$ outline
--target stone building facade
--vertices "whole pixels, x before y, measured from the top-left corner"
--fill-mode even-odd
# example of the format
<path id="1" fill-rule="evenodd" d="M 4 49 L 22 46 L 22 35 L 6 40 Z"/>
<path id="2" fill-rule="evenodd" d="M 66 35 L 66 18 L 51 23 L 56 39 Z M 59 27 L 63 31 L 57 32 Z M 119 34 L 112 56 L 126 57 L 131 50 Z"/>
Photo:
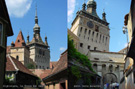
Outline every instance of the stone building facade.
<path id="1" fill-rule="evenodd" d="M 72 23 L 72 28 L 71 26 L 70 31 L 76 35 L 79 39 L 79 44 L 78 51 L 88 56 L 88 57 L 91 62 L 94 69 L 97 73 L 99 75 L 102 77 L 101 81 L 102 85 L 106 84 L 107 83 L 112 83 L 116 82 L 119 83 L 120 81 L 121 76 L 123 76 L 124 64 L 125 63 L 124 60 L 125 55 L 124 53 L 114 52 L 109 52 L 110 31 L 109 24 L 106 19 L 106 14 L 104 11 L 102 15 L 102 19 L 97 15 L 96 8 L 97 6 L 96 1 L 92 0 L 88 0 L 87 5 L 85 3 L 82 5 L 82 10 L 78 11 L 76 16 Z M 87 6 L 87 9 L 86 7 Z"/>

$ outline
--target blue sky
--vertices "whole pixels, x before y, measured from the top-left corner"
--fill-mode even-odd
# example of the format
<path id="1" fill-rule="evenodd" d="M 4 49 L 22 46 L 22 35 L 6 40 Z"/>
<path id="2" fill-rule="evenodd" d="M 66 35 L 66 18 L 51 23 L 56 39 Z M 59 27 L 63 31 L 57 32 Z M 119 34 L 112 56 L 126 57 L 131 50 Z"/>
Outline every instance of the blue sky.
<path id="1" fill-rule="evenodd" d="M 127 39 L 125 34 L 123 34 L 122 29 L 122 28 L 124 25 L 124 16 L 128 13 L 129 13 L 130 8 L 131 0 L 95 0 L 97 3 L 97 13 L 100 18 L 102 18 L 102 13 L 104 8 L 105 9 L 107 21 L 111 24 L 109 25 L 110 29 L 110 51 L 115 52 L 116 52 L 124 48 L 125 46 L 126 48 L 127 43 Z M 71 26 L 71 24 L 76 15 L 76 12 L 82 8 L 82 5 L 84 2 L 84 0 L 68 0 L 68 28 L 72 27 Z M 87 4 L 88 0 L 87 0 L 85 1 Z"/>
<path id="2" fill-rule="evenodd" d="M 10 19 L 11 21 L 14 34 L 13 36 L 8 38 L 7 45 L 10 45 L 13 40 L 15 42 L 17 36 L 20 30 L 22 30 L 25 40 L 26 42 L 26 38 L 28 34 L 29 31 L 30 39 L 31 41 L 33 37 L 33 32 L 35 13 L 35 6 L 37 2 L 37 10 L 39 22 L 41 36 L 43 41 L 44 41 L 45 35 L 47 35 L 48 39 L 48 43 L 50 47 L 51 55 L 51 61 L 56 61 L 60 58 L 60 54 L 67 48 L 67 1 L 65 0 L 6 0 L 7 5 L 10 16 Z"/>

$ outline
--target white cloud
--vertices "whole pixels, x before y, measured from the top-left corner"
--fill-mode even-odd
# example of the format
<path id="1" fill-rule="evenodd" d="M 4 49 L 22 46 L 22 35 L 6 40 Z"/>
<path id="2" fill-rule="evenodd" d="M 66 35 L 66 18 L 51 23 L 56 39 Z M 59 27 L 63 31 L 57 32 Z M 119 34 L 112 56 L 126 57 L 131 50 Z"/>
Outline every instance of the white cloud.
<path id="1" fill-rule="evenodd" d="M 15 17 L 22 17 L 27 13 L 31 6 L 32 2 L 32 0 L 6 0 L 7 7 L 9 12 L 9 15 Z"/>
<path id="2" fill-rule="evenodd" d="M 68 0 L 68 22 L 69 22 L 73 19 L 73 15 L 75 10 L 76 2 L 76 0 Z"/>
<path id="3" fill-rule="evenodd" d="M 60 49 L 61 53 L 62 52 L 66 50 L 66 48 L 62 47 Z"/>
<path id="4" fill-rule="evenodd" d="M 127 47 L 128 45 L 128 43 L 125 43 L 124 47 Z"/>

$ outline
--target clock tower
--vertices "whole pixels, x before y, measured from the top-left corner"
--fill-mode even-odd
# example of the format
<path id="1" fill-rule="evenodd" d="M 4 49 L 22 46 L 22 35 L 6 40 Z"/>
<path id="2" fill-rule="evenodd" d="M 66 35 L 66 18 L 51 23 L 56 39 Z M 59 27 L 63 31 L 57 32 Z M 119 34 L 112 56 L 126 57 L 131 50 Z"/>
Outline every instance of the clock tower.
<path id="1" fill-rule="evenodd" d="M 96 2 L 94 0 L 90 0 L 87 2 L 87 6 L 85 3 L 82 5 L 82 10 L 78 11 L 76 16 L 73 22 L 72 21 L 72 26 L 70 30 L 78 37 L 80 42 L 79 43 L 79 49 L 78 47 L 79 52 L 80 52 L 86 55 L 88 54 L 89 50 L 107 51 L 109 51 L 109 47 L 110 33 L 109 24 L 106 19 L 106 13 L 104 12 L 103 11 L 102 18 L 101 20 L 97 14 L 96 10 L 97 6 Z"/>
<path id="2" fill-rule="evenodd" d="M 33 36 L 33 37 L 32 41 L 29 41 L 29 34 L 27 37 L 27 46 L 29 47 L 30 51 L 30 58 L 35 62 L 37 70 L 38 69 L 49 69 L 50 67 L 50 48 L 47 41 L 47 37 L 45 35 L 45 41 L 44 43 L 40 35 L 40 28 L 38 24 L 37 7 L 36 6 L 35 24 L 35 25 L 33 29 L 33 33 L 34 31 Z"/>

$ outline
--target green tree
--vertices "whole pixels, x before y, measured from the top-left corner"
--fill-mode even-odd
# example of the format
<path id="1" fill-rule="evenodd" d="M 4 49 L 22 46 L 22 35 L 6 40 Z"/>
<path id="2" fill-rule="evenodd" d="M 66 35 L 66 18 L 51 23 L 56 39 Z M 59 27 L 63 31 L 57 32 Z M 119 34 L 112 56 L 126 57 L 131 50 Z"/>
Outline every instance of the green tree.
<path id="1" fill-rule="evenodd" d="M 86 55 L 82 54 L 79 52 L 77 50 L 74 46 L 74 42 L 72 41 L 70 36 L 68 36 L 68 60 L 71 61 L 75 60 L 75 61 L 79 63 L 83 66 L 86 67 L 92 72 L 96 74 L 97 73 L 93 70 L 91 62 Z M 75 77 L 74 80 L 76 83 L 80 78 L 84 78 L 85 84 L 90 84 L 92 80 L 90 79 L 92 75 L 87 73 L 81 73 L 81 72 L 78 66 L 73 65 L 72 67 L 71 65 L 71 69 L 70 67 L 69 71 L 72 75 L 71 76 Z"/>
<path id="2" fill-rule="evenodd" d="M 35 66 L 33 64 L 29 63 L 28 65 L 27 63 L 27 68 L 30 69 L 35 69 Z"/>

